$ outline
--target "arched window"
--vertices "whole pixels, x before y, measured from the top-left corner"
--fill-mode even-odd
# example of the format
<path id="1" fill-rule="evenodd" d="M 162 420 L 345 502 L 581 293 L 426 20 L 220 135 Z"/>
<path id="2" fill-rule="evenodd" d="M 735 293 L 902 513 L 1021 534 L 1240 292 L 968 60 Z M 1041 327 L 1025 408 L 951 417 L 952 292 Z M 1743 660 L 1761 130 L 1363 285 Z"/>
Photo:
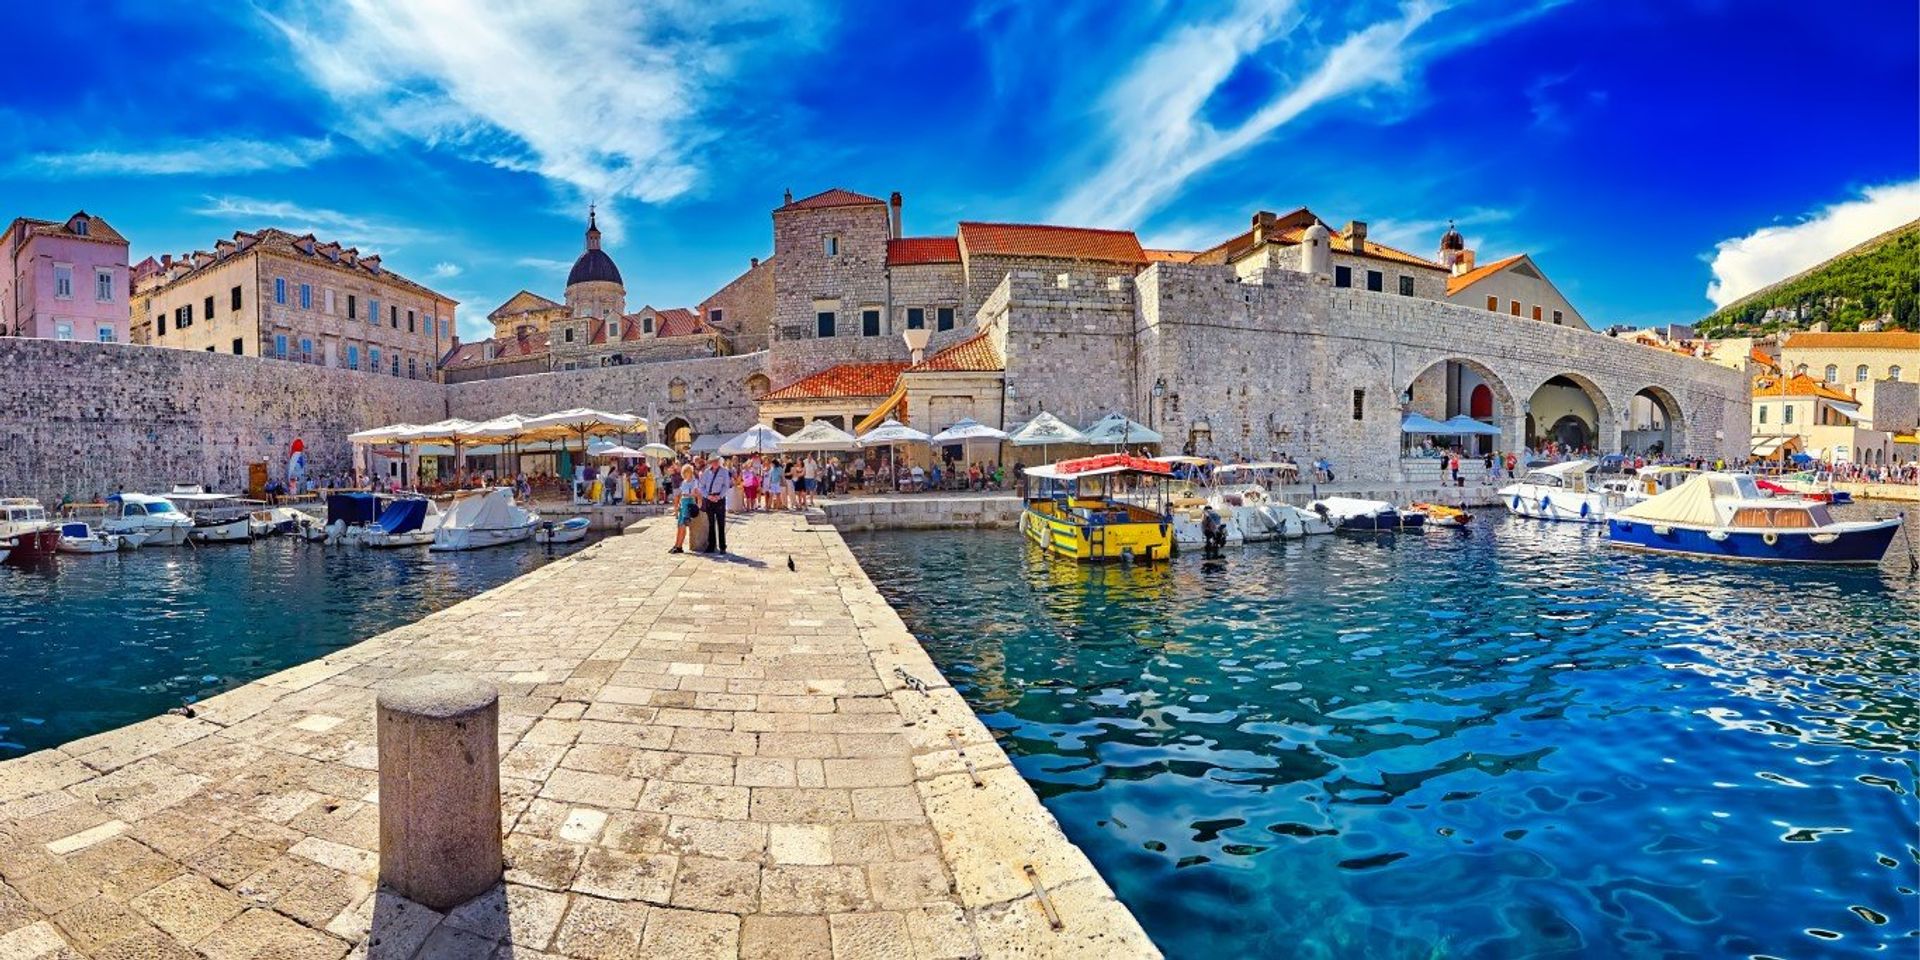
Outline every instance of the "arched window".
<path id="1" fill-rule="evenodd" d="M 676 377 L 670 383 L 668 389 L 668 396 L 669 402 L 678 403 L 686 401 L 687 387 L 685 380 Z"/>
<path id="2" fill-rule="evenodd" d="M 1888 375 L 1888 380 L 1899 381 L 1902 375 L 1902 368 L 1898 365 L 1889 366 Z"/>
<path id="3" fill-rule="evenodd" d="M 1808 368 L 1806 364 L 1802 363 L 1797 365 L 1794 369 L 1794 375 L 1807 374 Z"/>
<path id="4" fill-rule="evenodd" d="M 757 399 L 767 393 L 770 388 L 770 380 L 765 374 L 755 373 L 746 380 L 746 391 L 751 398 Z"/>
<path id="5" fill-rule="evenodd" d="M 1869 375 L 1868 366 L 1864 364 L 1856 366 L 1855 377 L 1856 382 L 1867 382 Z"/>
<path id="6" fill-rule="evenodd" d="M 1826 383 L 1831 383 L 1838 382 L 1838 369 L 1837 365 L 1830 364 L 1825 367 L 1824 379 Z"/>

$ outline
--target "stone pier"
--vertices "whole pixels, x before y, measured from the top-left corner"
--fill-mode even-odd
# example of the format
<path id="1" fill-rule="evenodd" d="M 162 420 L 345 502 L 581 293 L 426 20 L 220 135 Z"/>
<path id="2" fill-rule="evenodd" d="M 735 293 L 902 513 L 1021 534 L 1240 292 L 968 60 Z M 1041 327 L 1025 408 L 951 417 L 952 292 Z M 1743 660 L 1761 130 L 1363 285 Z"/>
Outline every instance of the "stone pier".
<path id="1" fill-rule="evenodd" d="M 0 958 L 513 958 L 1155 957 L 1137 922 L 1058 826 L 861 570 L 837 534 L 791 514 L 741 519 L 730 533 L 735 559 L 666 555 L 671 532 L 664 522 L 628 532 L 411 625 L 203 702 L 194 717 L 164 716 L 0 764 Z M 380 831 L 374 690 L 396 679 L 435 673 L 463 673 L 498 685 L 505 882 L 444 914 L 377 888 Z"/>

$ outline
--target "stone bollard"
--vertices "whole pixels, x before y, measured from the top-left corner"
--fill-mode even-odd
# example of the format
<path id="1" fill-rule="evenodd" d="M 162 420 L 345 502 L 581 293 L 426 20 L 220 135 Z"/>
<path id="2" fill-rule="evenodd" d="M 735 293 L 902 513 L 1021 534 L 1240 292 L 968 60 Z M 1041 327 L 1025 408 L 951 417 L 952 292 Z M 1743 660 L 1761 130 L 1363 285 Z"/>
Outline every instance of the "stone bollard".
<path id="1" fill-rule="evenodd" d="M 443 912 L 485 892 L 503 876 L 498 744 L 498 690 L 491 684 L 466 676 L 443 674 L 397 681 L 379 688 L 377 699 L 377 725 L 380 831 L 380 881 L 404 897 Z"/>

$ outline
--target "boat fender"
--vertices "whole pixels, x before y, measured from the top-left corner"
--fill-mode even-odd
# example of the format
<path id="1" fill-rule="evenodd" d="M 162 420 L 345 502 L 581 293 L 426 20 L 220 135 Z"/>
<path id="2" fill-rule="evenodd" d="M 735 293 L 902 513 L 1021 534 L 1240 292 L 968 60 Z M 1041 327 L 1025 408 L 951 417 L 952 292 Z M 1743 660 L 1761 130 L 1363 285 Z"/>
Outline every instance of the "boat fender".
<path id="1" fill-rule="evenodd" d="M 1540 508 L 1542 512 L 1548 512 L 1552 510 L 1552 505 L 1550 497 L 1543 495 L 1540 501 Z"/>
<path id="2" fill-rule="evenodd" d="M 1580 508 L 1579 514 L 1583 519 L 1589 516 L 1590 508 L 1590 504 L 1583 501 Z"/>
<path id="3" fill-rule="evenodd" d="M 1728 538 L 1728 534 L 1724 531 L 1720 530 L 1709 531 L 1707 535 L 1709 539 L 1718 542 L 1724 541 Z"/>
<path id="4" fill-rule="evenodd" d="M 1838 538 L 1838 534 L 1826 533 L 1824 534 L 1813 534 L 1808 538 L 1813 542 L 1824 545 L 1834 543 Z"/>
<path id="5" fill-rule="evenodd" d="M 1655 534 L 1661 536 L 1666 536 L 1672 533 L 1672 529 L 1670 526 L 1660 525 L 1655 525 L 1652 529 Z"/>
<path id="6" fill-rule="evenodd" d="M 1517 511 L 1521 509 L 1522 505 L 1522 499 L 1519 495 L 1515 495 L 1512 502 L 1512 508 Z"/>
<path id="7" fill-rule="evenodd" d="M 1768 546 L 1774 546 L 1778 541 L 1778 535 L 1772 531 L 1768 531 L 1762 534 L 1762 542 Z"/>

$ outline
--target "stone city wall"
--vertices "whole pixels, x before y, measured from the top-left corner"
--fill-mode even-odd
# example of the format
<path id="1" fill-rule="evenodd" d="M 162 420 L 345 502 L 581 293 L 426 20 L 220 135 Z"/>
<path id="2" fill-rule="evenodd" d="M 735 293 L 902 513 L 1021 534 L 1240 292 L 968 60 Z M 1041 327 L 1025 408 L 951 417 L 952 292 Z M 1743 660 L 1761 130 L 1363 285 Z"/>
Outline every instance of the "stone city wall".
<path id="1" fill-rule="evenodd" d="M 1112 411 L 1125 409 L 1137 416 L 1143 406 L 1132 405 L 1136 373 L 1132 279 L 1103 269 L 1056 269 L 1045 272 L 1022 270 L 1005 275 L 1000 287 L 982 296 L 981 323 L 991 323 L 1004 312 L 1005 321 L 993 334 L 1005 357 L 1008 421 L 1023 421 L 1044 409 L 1080 427 Z"/>
<path id="2" fill-rule="evenodd" d="M 1302 274 L 1269 273 L 1264 284 L 1238 283 L 1228 268 L 1156 263 L 1138 279 L 1141 361 L 1130 409 L 1148 410 L 1155 379 L 1166 379 L 1166 394 L 1154 414 L 1175 449 L 1193 441 L 1199 452 L 1251 456 L 1290 453 L 1298 459 L 1329 456 L 1344 475 L 1360 479 L 1397 479 L 1400 396 L 1429 366 L 1447 359 L 1467 360 L 1485 369 L 1495 393 L 1501 448 L 1517 448 L 1524 433 L 1524 404 L 1547 379 L 1563 375 L 1581 385 L 1599 411 L 1600 448 L 1615 450 L 1634 394 L 1651 387 L 1672 409 L 1675 452 L 1744 461 L 1748 447 L 1748 388 L 1740 372 L 1588 332 L 1414 297 L 1331 287 L 1327 280 Z"/>
<path id="3" fill-rule="evenodd" d="M 748 378 L 765 371 L 766 352 L 736 356 L 588 369 L 460 383 L 447 387 L 449 415 L 477 421 L 511 413 L 531 415 L 578 407 L 585 407 L 650 416 L 662 423 L 677 417 L 686 420 L 696 433 L 744 430 L 755 422 L 758 408 L 748 393 Z"/>
<path id="4" fill-rule="evenodd" d="M 257 358 L 131 345 L 0 338 L 0 369 L 9 370 L 4 398 L 0 402 L 0 495 L 34 497 L 51 504 L 68 495 L 84 500 L 116 491 L 162 492 L 176 483 L 198 483 L 220 492 L 245 491 L 249 464 L 266 462 L 270 478 L 284 478 L 289 445 L 296 436 L 306 442 L 310 477 L 347 472 L 352 464 L 348 433 L 393 422 L 430 422 L 447 416 L 445 388 L 438 383 Z"/>

